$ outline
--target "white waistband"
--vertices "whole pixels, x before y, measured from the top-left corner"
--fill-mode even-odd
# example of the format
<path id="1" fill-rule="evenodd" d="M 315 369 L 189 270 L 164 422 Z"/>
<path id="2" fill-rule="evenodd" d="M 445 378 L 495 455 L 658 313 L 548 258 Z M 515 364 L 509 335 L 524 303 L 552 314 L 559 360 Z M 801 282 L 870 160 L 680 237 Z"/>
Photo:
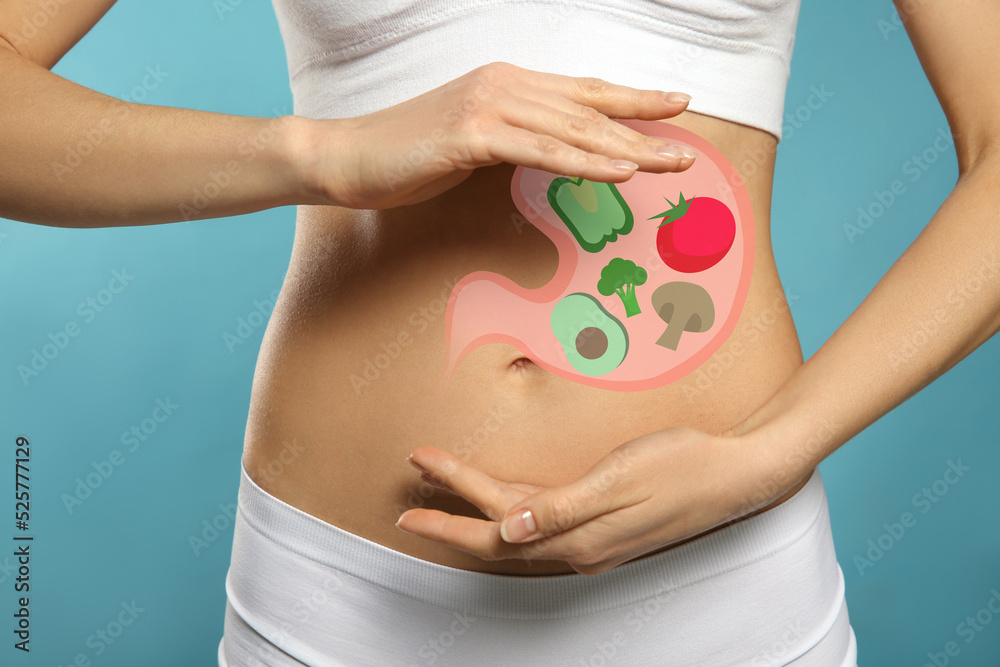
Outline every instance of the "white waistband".
<path id="1" fill-rule="evenodd" d="M 741 568 L 781 551 L 808 534 L 818 520 L 826 520 L 826 494 L 818 470 L 798 493 L 777 507 L 661 553 L 634 560 L 592 577 L 580 574 L 517 576 L 468 571 L 429 562 L 394 550 L 331 525 L 273 497 L 254 483 L 243 469 L 239 494 L 239 515 L 255 531 L 282 549 L 303 556 L 315 563 L 410 598 L 438 607 L 486 617 L 520 619 L 580 616 L 625 606 Z"/>

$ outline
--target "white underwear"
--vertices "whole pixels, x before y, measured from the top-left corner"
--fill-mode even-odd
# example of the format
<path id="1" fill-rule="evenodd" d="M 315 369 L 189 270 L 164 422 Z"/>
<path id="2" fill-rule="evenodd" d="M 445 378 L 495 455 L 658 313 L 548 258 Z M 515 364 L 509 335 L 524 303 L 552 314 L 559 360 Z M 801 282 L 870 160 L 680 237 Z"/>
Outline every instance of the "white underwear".
<path id="1" fill-rule="evenodd" d="M 824 486 L 818 470 L 795 496 L 775 508 L 659 554 L 634 560 L 597 575 L 510 576 L 461 570 L 418 559 L 360 537 L 307 514 L 267 494 L 242 471 L 231 564 L 226 581 L 227 601 L 224 636 L 217 652 L 220 667 L 371 665 L 386 667 L 525 665 L 592 667 L 614 665 L 856 667 L 856 644 L 846 608 L 843 574 L 835 558 Z"/>

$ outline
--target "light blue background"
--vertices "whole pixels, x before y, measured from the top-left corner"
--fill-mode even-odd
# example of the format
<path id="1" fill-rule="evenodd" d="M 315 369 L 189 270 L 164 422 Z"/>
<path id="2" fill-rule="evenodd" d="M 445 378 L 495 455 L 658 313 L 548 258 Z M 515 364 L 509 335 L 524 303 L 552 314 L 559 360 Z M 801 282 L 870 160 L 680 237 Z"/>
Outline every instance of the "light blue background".
<path id="1" fill-rule="evenodd" d="M 231 352 L 222 340 L 281 284 L 292 244 L 294 209 L 282 208 L 234 218 L 121 230 L 63 230 L 0 220 L 0 432 L 5 454 L 0 497 L 13 506 L 13 439 L 23 433 L 32 441 L 32 653 L 29 661 L 11 648 L 12 577 L 0 568 L 1 664 L 64 665 L 82 652 L 100 666 L 212 665 L 222 630 L 225 576 L 233 534 L 224 507 L 234 502 L 252 375 L 263 326 Z M 914 183 L 903 170 L 906 160 L 932 146 L 938 129 L 948 127 L 904 31 L 881 32 L 895 15 L 890 2 L 806 3 L 802 9 L 785 112 L 801 116 L 779 147 L 773 215 L 774 250 L 807 358 L 842 324 L 932 216 L 958 177 L 954 153 L 944 154 Z M 949 665 L 995 665 L 1000 651 L 1000 617 L 966 642 L 955 626 L 984 607 L 1000 580 L 999 413 L 997 405 L 1000 350 L 992 340 L 932 385 L 840 449 L 821 466 L 829 493 L 834 533 L 863 666 L 921 665 L 952 640 L 962 651 Z M 221 17 L 210 1 L 178 0 L 168 3 L 120 2 L 53 71 L 111 96 L 128 97 L 151 66 L 169 74 L 141 102 L 240 115 L 273 116 L 292 112 L 283 48 L 271 4 L 242 2 Z M 181 406 L 70 515 L 61 498 L 120 445 L 120 434 L 151 416 L 159 398 Z M 72 319 L 82 332 L 26 387 L 15 370 Z M 905 180 L 907 192 L 851 244 L 843 229 L 895 179 Z M 133 600 L 145 611 L 100 657 L 86 640 Z M 941 477 L 951 459 L 972 469 L 924 515 L 911 499 Z M 908 510 L 917 520 L 872 567 L 860 572 L 854 561 Z M 124 268 L 135 279 L 88 323 L 76 308 L 107 285 L 114 270 Z M 206 520 L 224 526 L 217 538 L 195 556 L 188 537 L 202 534 Z M 818 110 L 806 107 L 813 85 L 834 93 Z M 14 528 L 5 528 L 0 538 L 6 544 Z"/>

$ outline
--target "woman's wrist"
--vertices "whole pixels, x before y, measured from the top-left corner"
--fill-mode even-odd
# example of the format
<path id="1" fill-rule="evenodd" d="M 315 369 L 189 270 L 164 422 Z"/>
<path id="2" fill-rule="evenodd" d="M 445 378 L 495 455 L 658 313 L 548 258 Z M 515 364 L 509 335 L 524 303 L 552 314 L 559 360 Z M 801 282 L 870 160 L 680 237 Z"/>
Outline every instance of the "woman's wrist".
<path id="1" fill-rule="evenodd" d="M 805 477 L 845 441 L 843 425 L 829 405 L 817 409 L 807 394 L 799 389 L 794 374 L 787 383 L 744 420 L 720 435 L 732 438 L 753 453 L 757 480 L 754 484 L 761 493 L 755 495 L 757 501 L 763 500 L 771 493 L 779 494 Z"/>
<path id="2" fill-rule="evenodd" d="M 292 196 L 296 204 L 313 205 L 339 205 L 336 193 L 344 190 L 343 156 L 349 153 L 345 150 L 350 119 L 313 119 L 302 116 L 287 116 L 281 124 L 283 135 L 281 139 L 288 173 L 292 175 Z"/>

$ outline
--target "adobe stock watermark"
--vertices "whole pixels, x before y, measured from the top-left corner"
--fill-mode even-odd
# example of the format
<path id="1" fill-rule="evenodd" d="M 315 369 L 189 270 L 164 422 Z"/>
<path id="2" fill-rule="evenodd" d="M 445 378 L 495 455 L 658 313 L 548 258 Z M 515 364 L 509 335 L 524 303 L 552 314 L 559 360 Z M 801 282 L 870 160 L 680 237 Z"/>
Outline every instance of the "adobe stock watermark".
<path id="1" fill-rule="evenodd" d="M 278 479 L 287 469 L 306 449 L 305 445 L 298 440 L 294 438 L 292 439 L 283 441 L 283 445 L 278 455 L 271 458 L 263 468 L 257 470 L 255 474 L 257 475 L 254 480 L 256 483 L 266 485 Z"/>
<path id="2" fill-rule="evenodd" d="M 816 117 L 818 112 L 837 94 L 828 88 L 826 83 L 810 84 L 805 100 L 793 108 L 787 108 L 783 116 L 782 129 L 782 142 L 787 146 L 789 141 L 801 130 Z M 744 152 L 745 157 L 732 166 L 724 180 L 716 180 L 716 187 L 719 195 L 725 195 L 733 188 L 743 187 L 744 179 L 752 177 L 761 168 L 772 163 L 779 144 L 774 143 L 765 148 L 757 147 Z"/>
<path id="3" fill-rule="evenodd" d="M 427 331 L 430 327 L 443 319 L 452 296 L 452 292 L 460 277 L 444 280 L 445 286 L 438 295 L 426 304 L 417 308 L 406 318 L 407 325 L 401 329 L 387 341 L 383 340 L 378 347 L 382 350 L 366 358 L 359 369 L 347 379 L 358 396 L 373 383 L 379 380 L 392 363 L 400 358 L 417 337 Z"/>
<path id="4" fill-rule="evenodd" d="M 134 453 L 150 439 L 164 422 L 165 422 L 181 407 L 168 397 L 155 399 L 155 406 L 150 415 L 123 432 L 120 437 L 121 449 L 111 450 L 106 458 L 99 460 L 91 460 L 91 469 L 84 476 L 75 478 L 76 485 L 71 493 L 62 493 L 61 499 L 68 514 L 72 515 L 76 509 L 82 506 L 126 461 L 126 453 Z"/>
<path id="5" fill-rule="evenodd" d="M 818 455 L 829 449 L 830 445 L 842 429 L 842 424 L 838 418 L 825 416 L 820 418 L 814 434 L 807 438 L 801 446 L 787 453 L 784 458 L 784 465 L 767 479 L 755 481 L 756 490 L 741 499 L 741 510 L 733 514 L 733 519 L 737 519 L 766 505 L 794 486 L 795 481 L 789 471 L 802 469 L 802 464 L 822 458 Z"/>
<path id="6" fill-rule="evenodd" d="M 60 12 L 63 7 L 71 2 L 71 0 L 35 0 L 35 11 L 23 15 L 21 25 L 9 34 L 9 41 L 20 51 L 27 47 L 30 41 L 37 37 L 40 33 Z"/>
<path id="7" fill-rule="evenodd" d="M 213 0 L 212 5 L 217 17 L 220 22 L 225 20 L 228 16 L 236 11 L 238 7 L 243 6 L 243 0 Z"/>
<path id="8" fill-rule="evenodd" d="M 669 598 L 676 594 L 676 590 L 664 585 L 654 596 L 633 605 L 625 615 L 619 628 L 603 639 L 593 643 L 593 649 L 588 655 L 579 658 L 571 664 L 578 667 L 605 667 L 619 664 L 621 649 L 642 632 L 643 628 L 647 625 L 666 607 L 666 603 Z"/>
<path id="9" fill-rule="evenodd" d="M 551 524 L 556 530 L 553 535 L 519 544 L 520 559 L 530 565 L 533 560 L 554 560 L 550 556 L 551 543 L 565 531 L 577 524 L 578 511 L 576 504 L 578 498 L 584 504 L 590 503 L 596 498 L 605 497 L 610 489 L 621 484 L 621 480 L 635 478 L 636 458 L 627 442 L 613 449 L 602 461 L 602 471 L 597 475 L 587 472 L 588 480 L 583 492 L 577 492 L 574 498 L 557 495 L 549 505 Z M 586 570 L 591 568 L 577 569 L 578 573 L 589 574 Z M 610 460 L 612 464 L 603 463 Z"/>
<path id="10" fill-rule="evenodd" d="M 955 285 L 947 293 L 944 305 L 933 310 L 905 337 L 900 347 L 889 354 L 890 365 L 893 371 L 898 371 L 917 356 L 921 350 L 940 332 L 947 329 L 948 322 L 956 311 L 968 302 L 976 298 L 980 291 L 1000 274 L 1000 261 L 994 254 L 984 259 L 976 273 Z"/>
<path id="11" fill-rule="evenodd" d="M 528 215 L 535 219 L 543 219 L 542 211 L 551 210 L 551 206 L 548 201 L 546 191 L 541 191 L 536 193 L 531 201 L 525 199 Z M 509 218 L 518 234 L 522 234 L 524 226 L 535 226 L 529 219 L 519 211 L 510 214 Z"/>
<path id="12" fill-rule="evenodd" d="M 897 521 L 883 523 L 884 532 L 875 538 L 867 541 L 867 549 L 863 555 L 854 554 L 853 561 L 861 577 L 886 555 L 918 522 L 918 515 L 908 511 L 902 513 Z M 950 489 L 962 479 L 972 468 L 962 464 L 961 459 L 947 461 L 947 465 L 941 477 L 911 497 L 911 503 L 920 515 L 927 514 L 948 493 Z"/>
<path id="13" fill-rule="evenodd" d="M 686 75 L 689 71 L 689 67 L 702 58 L 706 52 L 705 48 L 692 42 L 688 42 L 683 47 L 672 52 L 670 58 L 660 63 L 660 67 L 676 75 Z"/>
<path id="14" fill-rule="evenodd" d="M 857 206 L 857 217 L 854 223 L 844 223 L 843 229 L 848 240 L 853 246 L 856 238 L 862 236 L 904 195 L 910 190 L 907 181 L 911 184 L 918 182 L 944 154 L 949 153 L 954 141 L 952 135 L 942 128 L 938 128 L 934 139 L 929 146 L 918 154 L 914 154 L 900 166 L 900 170 L 906 181 L 900 178 L 895 179 L 888 184 L 885 190 L 875 189 L 872 194 L 872 199 L 867 205 Z"/>
<path id="15" fill-rule="evenodd" d="M 193 555 L 197 558 L 235 525 L 235 521 L 238 508 L 236 503 L 218 504 L 218 512 L 211 517 L 203 520 L 196 531 L 189 534 L 187 541 Z M 263 469 L 256 471 L 254 482 L 265 487 L 282 475 L 285 471 L 305 450 L 305 445 L 295 439 L 283 441 L 283 445 L 279 453 L 271 459 Z"/>
<path id="16" fill-rule="evenodd" d="M 283 126 L 295 117 L 275 108 L 271 111 L 277 115 L 268 119 L 267 124 L 255 132 L 244 137 L 237 146 L 237 153 L 242 158 L 228 160 L 225 164 L 209 171 L 203 185 L 192 190 L 192 198 L 178 205 L 178 209 L 183 221 L 187 222 L 199 217 L 210 204 L 227 190 L 247 166 L 279 136 Z"/>
<path id="17" fill-rule="evenodd" d="M 967 615 L 963 620 L 956 625 L 955 632 L 965 645 L 971 644 L 979 635 L 989 627 L 996 618 L 1000 616 L 1000 592 L 996 587 L 990 590 L 990 596 L 982 607 L 974 614 Z M 927 652 L 927 660 L 922 667 L 945 667 L 950 664 L 953 658 L 958 657 L 961 653 L 962 647 L 956 640 L 950 640 L 938 651 Z"/>
<path id="18" fill-rule="evenodd" d="M 236 317 L 236 326 L 232 332 L 228 331 L 223 332 L 222 339 L 230 354 L 234 353 L 236 349 L 252 337 L 255 331 L 267 323 L 277 301 L 280 291 L 280 287 L 271 291 L 267 299 L 253 301 L 253 308 L 244 316 Z"/>
<path id="19" fill-rule="evenodd" d="M 119 128 L 121 122 L 128 116 L 134 107 L 133 103 L 141 103 L 148 97 L 149 93 L 157 89 L 169 73 L 162 71 L 160 65 L 145 66 L 145 73 L 140 82 L 129 91 L 115 107 L 114 115 L 106 115 L 84 132 L 82 137 L 74 143 L 65 146 L 65 156 L 63 160 L 50 163 L 56 180 L 60 181 L 84 163 L 86 157 L 90 154 Z M 117 119 L 119 125 L 114 124 Z"/>
<path id="20" fill-rule="evenodd" d="M 4 584 L 7 580 L 18 572 L 18 567 L 16 563 L 11 563 L 10 556 L 5 556 L 2 563 L 0 563 L 0 584 Z"/>
<path id="21" fill-rule="evenodd" d="M 489 75 L 483 72 L 469 94 L 446 111 L 442 116 L 443 124 L 435 127 L 425 136 L 414 141 L 412 147 L 404 152 L 394 167 L 384 170 L 382 174 L 383 179 L 390 192 L 394 192 L 412 176 L 423 163 L 431 159 L 440 144 L 447 138 L 449 129 L 460 127 L 470 115 L 477 111 L 490 97 L 496 91 L 496 87 L 489 79 Z"/>
<path id="22" fill-rule="evenodd" d="M 135 278 L 124 266 L 121 270 L 111 270 L 111 277 L 106 286 L 79 303 L 75 311 L 81 320 L 70 319 L 54 332 L 50 331 L 46 336 L 47 341 L 31 349 L 27 363 L 18 364 L 16 370 L 23 384 L 27 386 L 53 363 L 68 347 L 73 339 L 81 334 L 84 326 L 93 322 L 99 314 L 105 311 Z"/>
<path id="23" fill-rule="evenodd" d="M 510 414 L 505 406 L 498 404 L 489 409 L 482 423 L 470 432 L 463 435 L 453 454 L 460 459 L 467 460 L 471 457 L 476 448 L 491 439 L 499 431 L 509 418 Z M 402 503 L 395 503 L 394 510 L 398 516 L 410 509 L 423 507 L 427 499 L 434 495 L 435 488 L 425 482 L 411 489 L 410 487 L 405 507 Z"/>
<path id="24" fill-rule="evenodd" d="M 546 20 L 550 29 L 556 29 L 561 28 L 563 23 L 579 12 L 579 7 L 574 3 L 560 3 L 562 4 L 553 5 L 556 9 L 546 8 Z"/>
<path id="25" fill-rule="evenodd" d="M 135 599 L 130 602 L 120 602 L 120 610 L 116 612 L 110 621 L 95 630 L 85 641 L 85 646 L 91 651 L 77 653 L 72 660 L 64 665 L 60 663 L 57 667 L 91 667 L 94 659 L 106 653 L 115 642 L 119 640 L 126 630 L 133 625 L 146 608 L 138 606 Z"/>
<path id="26" fill-rule="evenodd" d="M 802 641 L 806 634 L 800 619 L 787 622 L 783 631 L 764 651 L 755 656 L 751 662 L 749 667 L 769 667 L 773 665 L 786 664 L 790 658 L 798 657 L 792 653 Z"/>
<path id="27" fill-rule="evenodd" d="M 448 627 L 421 645 L 417 650 L 417 654 L 423 661 L 425 665 L 434 665 L 441 657 L 447 653 L 478 619 L 478 618 L 469 614 L 455 611 L 451 614 L 454 619 L 449 622 Z M 419 667 L 411 663 L 410 667 Z"/>
<path id="28" fill-rule="evenodd" d="M 713 386 L 715 382 L 730 370 L 738 366 L 740 359 L 764 336 L 780 321 L 784 321 L 780 316 L 790 310 L 790 303 L 797 302 L 800 297 L 786 290 L 783 294 L 777 295 L 765 309 L 757 313 L 751 318 L 740 322 L 737 336 L 732 337 L 729 343 L 712 355 L 710 359 L 697 368 L 691 375 L 692 381 L 681 386 L 686 400 L 693 401 L 700 399 L 702 394 Z"/>
<path id="29" fill-rule="evenodd" d="M 925 4 L 928 0 L 905 0 L 902 3 L 902 15 L 898 12 L 896 7 L 894 6 L 888 17 L 878 19 L 875 24 L 885 42 L 888 42 L 890 36 L 899 31 L 904 31 L 904 21 L 907 20 Z"/>
<path id="30" fill-rule="evenodd" d="M 219 512 L 209 519 L 204 519 L 199 526 L 202 530 L 188 535 L 188 543 L 195 557 L 199 557 L 203 551 L 209 547 L 234 525 L 237 511 L 236 503 L 231 502 L 218 505 Z"/>
<path id="31" fill-rule="evenodd" d="M 414 174 L 421 165 L 432 159 L 439 146 L 447 139 L 450 131 L 462 127 L 472 115 L 489 103 L 490 99 L 502 85 L 492 78 L 491 74 L 500 63 L 493 63 L 484 67 L 482 73 L 465 96 L 442 114 L 442 122 L 422 137 L 413 141 L 410 148 L 404 150 L 402 156 L 393 167 L 383 170 L 382 177 L 390 192 L 394 192 Z M 606 125 L 601 128 L 601 139 L 595 142 L 593 150 L 600 150 L 607 140 L 615 139 L 619 136 L 614 128 Z M 553 25 L 557 25 L 576 12 L 576 8 L 557 14 L 550 12 L 548 19 Z M 556 148 L 555 140 L 549 137 L 537 137 L 542 152 Z M 570 118 L 571 122 L 580 123 L 573 129 L 582 130 L 590 125 L 591 119 L 581 118 Z M 595 119 L 598 114 L 594 112 Z"/>
<path id="32" fill-rule="evenodd" d="M 309 621 L 326 606 L 342 597 L 339 590 L 343 587 L 342 574 L 337 571 L 324 572 L 323 580 L 320 585 L 311 585 L 307 596 L 299 599 L 289 606 L 287 615 L 290 619 L 282 622 L 272 640 L 274 644 L 280 648 L 285 648 L 290 638 L 310 627 Z"/>
<path id="33" fill-rule="evenodd" d="M 785 114 L 782 129 L 782 138 L 786 141 L 791 138 L 794 134 L 813 118 L 814 114 L 820 110 L 836 94 L 827 88 L 825 82 L 818 85 L 810 85 L 809 94 L 804 102 Z"/>

